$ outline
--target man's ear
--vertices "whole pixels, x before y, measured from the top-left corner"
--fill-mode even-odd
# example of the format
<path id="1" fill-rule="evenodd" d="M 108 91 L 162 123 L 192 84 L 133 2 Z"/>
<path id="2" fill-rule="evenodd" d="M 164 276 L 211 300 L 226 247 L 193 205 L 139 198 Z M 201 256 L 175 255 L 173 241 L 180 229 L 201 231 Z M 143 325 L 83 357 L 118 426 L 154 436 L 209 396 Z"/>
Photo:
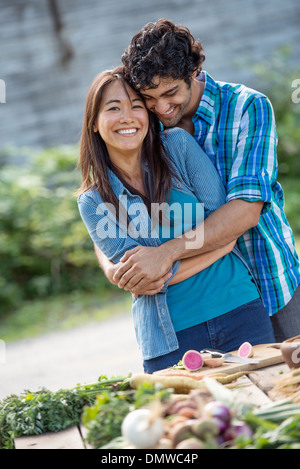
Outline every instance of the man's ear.
<path id="1" fill-rule="evenodd" d="M 199 69 L 198 68 L 194 69 L 194 70 L 192 74 L 191 78 L 194 79 L 198 76 L 199 72 Z"/>

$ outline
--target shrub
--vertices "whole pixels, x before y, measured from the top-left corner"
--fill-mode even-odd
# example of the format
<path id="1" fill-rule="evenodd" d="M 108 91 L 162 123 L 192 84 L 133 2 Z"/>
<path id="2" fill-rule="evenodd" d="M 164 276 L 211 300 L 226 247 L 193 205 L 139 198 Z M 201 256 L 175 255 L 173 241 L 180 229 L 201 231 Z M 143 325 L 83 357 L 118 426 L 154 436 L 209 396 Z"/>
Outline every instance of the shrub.
<path id="1" fill-rule="evenodd" d="M 273 106 L 276 120 L 278 137 L 278 179 L 283 187 L 285 195 L 285 210 L 289 221 L 297 238 L 300 238 L 300 220 L 299 222 L 300 198 L 300 103 L 297 103 L 292 100 L 292 95 L 295 90 L 293 83 L 300 78 L 300 67 L 295 65 L 295 58 L 293 57 L 292 48 L 287 45 L 281 48 L 272 55 L 269 60 L 254 66 L 254 72 L 257 78 L 258 86 L 265 92 L 271 101 Z"/>
<path id="2" fill-rule="evenodd" d="M 108 283 L 98 266 L 89 235 L 80 217 L 74 192 L 80 184 L 80 174 L 75 170 L 78 151 L 75 146 L 49 149 L 38 153 L 28 159 L 22 168 L 14 160 L 9 164 L 2 161 L 0 184 L 0 311 L 16 306 L 24 299 L 40 298 L 48 295 L 82 289 L 108 288 Z"/>

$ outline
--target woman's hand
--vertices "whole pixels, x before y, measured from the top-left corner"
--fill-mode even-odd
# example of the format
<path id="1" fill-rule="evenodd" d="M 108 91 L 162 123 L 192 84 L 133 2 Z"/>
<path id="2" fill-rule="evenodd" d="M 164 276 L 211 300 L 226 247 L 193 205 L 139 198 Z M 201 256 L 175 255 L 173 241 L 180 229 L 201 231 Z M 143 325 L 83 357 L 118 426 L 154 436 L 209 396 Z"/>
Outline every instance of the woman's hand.
<path id="1" fill-rule="evenodd" d="M 119 287 L 132 292 L 142 294 L 154 294 L 161 290 L 163 285 L 171 276 L 170 269 L 172 265 L 172 260 L 162 251 L 161 246 L 157 247 L 136 246 L 137 247 L 125 253 L 113 276 L 113 283 L 117 283 Z M 154 293 L 145 293 L 150 291 Z"/>

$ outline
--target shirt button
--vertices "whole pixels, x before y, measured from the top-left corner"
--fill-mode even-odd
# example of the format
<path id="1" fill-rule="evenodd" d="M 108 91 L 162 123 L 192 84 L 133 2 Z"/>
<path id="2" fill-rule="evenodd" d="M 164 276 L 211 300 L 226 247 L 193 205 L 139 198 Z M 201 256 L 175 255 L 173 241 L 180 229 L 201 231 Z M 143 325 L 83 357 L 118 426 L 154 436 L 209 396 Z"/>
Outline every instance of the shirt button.
<path id="1" fill-rule="evenodd" d="M 263 168 L 261 175 L 264 177 L 265 176 L 265 172 Z"/>
<path id="2" fill-rule="evenodd" d="M 180 188 L 181 186 L 181 184 L 179 182 L 177 185 L 177 188 Z"/>

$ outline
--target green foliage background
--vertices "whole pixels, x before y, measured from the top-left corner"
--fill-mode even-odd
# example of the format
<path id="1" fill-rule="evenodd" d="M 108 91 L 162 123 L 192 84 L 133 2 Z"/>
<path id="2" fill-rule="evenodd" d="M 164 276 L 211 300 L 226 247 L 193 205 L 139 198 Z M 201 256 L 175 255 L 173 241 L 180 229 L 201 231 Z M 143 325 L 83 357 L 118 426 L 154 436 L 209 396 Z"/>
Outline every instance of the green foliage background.
<path id="1" fill-rule="evenodd" d="M 3 313 L 19 305 L 24 300 L 41 298 L 72 291 L 99 291 L 108 289 L 109 285 L 99 268 L 95 256 L 92 243 L 78 212 L 77 203 L 74 193 L 80 184 L 80 175 L 76 168 L 78 153 L 77 147 L 63 147 L 49 149 L 29 156 L 25 166 L 16 163 L 13 156 L 5 157 L 1 168 L 0 191 L 0 312 Z"/>
<path id="2" fill-rule="evenodd" d="M 32 154 L 28 151 L 25 164 L 19 163 L 20 156 L 12 156 L 16 153 L 1 152 L 0 158 L 0 319 L 19 307 L 25 301 L 50 298 L 66 293 L 95 292 L 99 295 L 109 291 L 115 292 L 117 287 L 110 285 L 99 268 L 95 256 L 92 243 L 79 214 L 74 193 L 80 184 L 80 173 L 75 169 L 78 157 L 78 147 L 66 147 L 52 148 Z M 296 78 L 300 78 L 300 70 L 288 65 L 288 53 L 275 56 L 270 62 L 253 67 L 258 81 L 257 89 L 264 90 L 272 102 L 276 117 L 279 140 L 278 151 L 279 169 L 278 178 L 284 188 L 287 215 L 296 237 L 300 239 L 300 157 L 300 104 L 293 103 L 291 99 L 292 91 L 291 84 Z"/>
<path id="3" fill-rule="evenodd" d="M 269 60 L 254 66 L 253 69 L 256 76 L 257 88 L 266 93 L 270 100 L 274 109 L 277 127 L 278 139 L 278 179 L 283 187 L 285 195 L 285 211 L 295 234 L 296 238 L 300 239 L 300 126 L 300 103 L 293 102 L 292 97 L 293 92 L 300 99 L 300 89 L 298 84 L 298 91 L 293 84 L 295 81 L 300 79 L 300 66 L 296 67 L 293 58 L 293 52 L 291 47 L 287 45 L 277 50 Z"/>

